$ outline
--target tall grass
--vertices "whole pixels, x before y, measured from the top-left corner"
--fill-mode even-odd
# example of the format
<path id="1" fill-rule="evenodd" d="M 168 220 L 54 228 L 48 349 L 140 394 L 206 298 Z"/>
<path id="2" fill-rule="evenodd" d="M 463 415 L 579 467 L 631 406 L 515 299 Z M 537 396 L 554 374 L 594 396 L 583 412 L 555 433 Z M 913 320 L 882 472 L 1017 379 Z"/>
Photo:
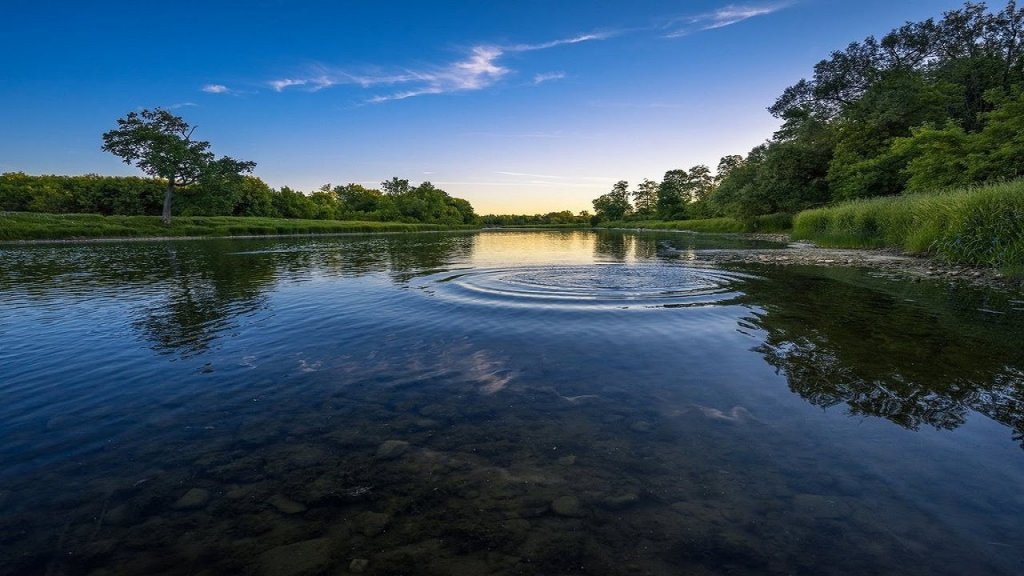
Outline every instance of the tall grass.
<path id="1" fill-rule="evenodd" d="M 831 207 L 804 211 L 795 216 L 792 236 L 796 239 L 808 239 L 825 246 L 840 247 L 895 247 L 908 252 L 935 255 L 951 263 L 991 266 L 1014 272 L 1024 271 L 1024 180 L 928 194 L 880 198 L 847 202 Z"/>
<path id="2" fill-rule="evenodd" d="M 454 229 L 441 225 L 374 222 L 288 219 L 257 217 L 175 217 L 170 226 L 165 226 L 157 216 L 105 216 L 90 214 L 50 214 L 15 212 L 0 212 L 0 240 L 29 240 L 95 238 L 211 236 L 269 235 L 433 231 Z"/>
<path id="3" fill-rule="evenodd" d="M 601 227 L 616 228 L 632 228 L 682 230 L 709 233 L 741 233 L 746 232 L 773 233 L 788 232 L 792 225 L 792 215 L 782 213 L 757 216 L 749 222 L 727 217 L 704 219 L 665 221 L 658 220 L 636 221 L 621 221 L 604 223 Z"/>

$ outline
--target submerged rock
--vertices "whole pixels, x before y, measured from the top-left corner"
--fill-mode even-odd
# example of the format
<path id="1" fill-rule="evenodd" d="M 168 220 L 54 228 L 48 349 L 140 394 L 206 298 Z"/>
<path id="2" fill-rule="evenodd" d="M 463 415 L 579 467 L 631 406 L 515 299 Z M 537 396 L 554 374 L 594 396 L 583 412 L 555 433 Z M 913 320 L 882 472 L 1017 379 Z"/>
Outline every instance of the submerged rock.
<path id="1" fill-rule="evenodd" d="M 390 522 L 390 518 L 387 514 L 371 512 L 365 512 L 358 517 L 357 524 L 357 528 L 359 532 L 366 536 L 371 537 L 378 535 L 385 529 Z"/>
<path id="2" fill-rule="evenodd" d="M 398 458 L 408 450 L 409 446 L 408 442 L 400 440 L 389 440 L 382 443 L 378 448 L 374 457 L 380 460 L 392 460 Z"/>
<path id="3" fill-rule="evenodd" d="M 583 515 L 579 500 L 576 496 L 561 496 L 552 501 L 551 508 L 557 515 L 568 517 L 579 517 Z"/>
<path id="4" fill-rule="evenodd" d="M 331 565 L 331 541 L 327 538 L 319 538 L 273 548 L 259 556 L 260 572 L 263 576 L 310 576 L 321 573 Z"/>
<path id="5" fill-rule="evenodd" d="M 603 498 L 600 503 L 604 508 L 615 510 L 623 509 L 637 504 L 640 500 L 640 496 L 634 492 L 626 492 L 628 493 L 614 495 Z"/>
<path id="6" fill-rule="evenodd" d="M 306 506 L 283 496 L 278 494 L 269 499 L 267 502 L 280 512 L 288 515 L 301 513 L 306 511 Z"/>
<path id="7" fill-rule="evenodd" d="M 192 488 L 181 497 L 173 504 L 173 508 L 178 509 L 193 509 L 200 508 L 206 505 L 209 499 L 209 492 L 201 488 Z"/>
<path id="8" fill-rule="evenodd" d="M 365 571 L 369 564 L 369 560 L 361 558 L 356 558 L 351 561 L 348 568 L 349 572 L 356 574 L 360 574 Z"/>

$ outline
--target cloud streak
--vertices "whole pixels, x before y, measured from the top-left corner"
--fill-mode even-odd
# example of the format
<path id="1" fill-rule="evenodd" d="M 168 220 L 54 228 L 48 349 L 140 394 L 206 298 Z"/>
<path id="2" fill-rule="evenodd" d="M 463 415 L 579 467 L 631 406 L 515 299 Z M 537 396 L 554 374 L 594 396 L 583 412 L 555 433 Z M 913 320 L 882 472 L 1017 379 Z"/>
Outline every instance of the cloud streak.
<path id="1" fill-rule="evenodd" d="M 371 72 L 359 74 L 341 70 L 330 70 L 319 66 L 309 74 L 271 80 L 266 83 L 275 92 L 297 89 L 314 92 L 337 85 L 352 85 L 368 88 L 387 86 L 400 87 L 389 93 L 376 95 L 366 99 L 366 103 L 373 104 L 406 99 L 424 95 L 439 94 L 480 90 L 492 86 L 513 71 L 502 60 L 510 54 L 531 52 L 611 38 L 615 33 L 606 32 L 579 35 L 537 44 L 489 45 L 477 45 L 470 48 L 463 58 L 443 65 L 414 70 L 405 70 L 394 72 Z M 533 79 L 533 85 L 564 78 L 564 72 L 536 74 Z"/>
<path id="2" fill-rule="evenodd" d="M 205 84 L 201 89 L 202 93 L 203 92 L 214 94 L 221 94 L 230 93 L 231 91 L 227 86 L 220 84 Z"/>
<path id="3" fill-rule="evenodd" d="M 793 2 L 787 1 L 761 5 L 747 4 L 733 4 L 705 13 L 671 19 L 664 27 L 674 29 L 663 35 L 668 38 L 682 37 L 697 32 L 722 28 L 756 17 L 771 14 L 791 6 Z"/>
<path id="4" fill-rule="evenodd" d="M 364 89 L 378 89 L 378 93 L 364 99 L 363 104 L 375 104 L 404 100 L 421 96 L 477 91 L 493 86 L 514 72 L 508 61 L 516 55 L 605 40 L 619 36 L 652 31 L 648 28 L 644 30 L 636 29 L 623 29 L 588 33 L 536 43 L 498 44 L 481 44 L 470 47 L 461 58 L 447 63 L 413 69 L 369 70 L 358 72 L 321 66 L 311 67 L 306 73 L 269 80 L 264 84 L 276 93 L 296 90 L 315 92 L 337 86 L 357 86 Z M 769 4 L 732 4 L 707 13 L 672 18 L 653 28 L 663 30 L 665 37 L 677 37 L 700 31 L 721 28 L 755 17 L 770 14 L 791 5 L 795 0 L 782 0 Z M 565 72 L 535 73 L 527 84 L 534 86 L 566 78 Z M 217 94 L 232 92 L 225 85 L 211 84 L 203 87 L 202 91 Z"/>
<path id="5" fill-rule="evenodd" d="M 533 85 L 538 85 L 546 82 L 560 80 L 565 78 L 566 74 L 563 72 L 551 72 L 549 73 L 543 73 L 535 74 L 532 81 Z"/>

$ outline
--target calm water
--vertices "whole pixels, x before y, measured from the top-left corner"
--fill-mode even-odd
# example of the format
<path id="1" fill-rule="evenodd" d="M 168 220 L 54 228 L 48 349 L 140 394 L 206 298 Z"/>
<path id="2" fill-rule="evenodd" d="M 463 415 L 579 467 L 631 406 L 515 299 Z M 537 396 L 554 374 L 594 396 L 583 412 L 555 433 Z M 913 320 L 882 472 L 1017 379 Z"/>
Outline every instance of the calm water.
<path id="1" fill-rule="evenodd" d="M 1024 297 L 906 281 L 865 270 L 694 265 L 692 252 L 727 242 L 681 234 L 641 235 L 569 231 L 0 247 L 0 572 L 7 574 L 450 574 L 951 574 L 1023 574 L 1024 565 Z"/>

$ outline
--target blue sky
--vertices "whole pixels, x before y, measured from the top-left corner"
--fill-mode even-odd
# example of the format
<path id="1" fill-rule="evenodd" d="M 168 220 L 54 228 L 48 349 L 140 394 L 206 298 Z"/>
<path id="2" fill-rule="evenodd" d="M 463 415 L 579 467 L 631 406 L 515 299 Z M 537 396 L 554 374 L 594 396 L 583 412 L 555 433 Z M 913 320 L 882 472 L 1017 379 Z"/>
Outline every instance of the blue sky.
<path id="1" fill-rule="evenodd" d="M 666 170 L 716 163 L 725 154 L 743 154 L 770 135 L 778 123 L 764 110 L 785 87 L 810 74 L 813 65 L 833 50 L 871 34 L 880 35 L 908 20 L 920 20 L 963 5 L 953 0 L 629 1 L 298 2 L 274 0 L 244 2 L 63 2 L 14 0 L 5 4 L 0 46 L 0 172 L 139 174 L 100 148 L 100 135 L 130 110 L 169 107 L 198 127 L 197 137 L 211 141 L 214 152 L 259 163 L 254 173 L 272 185 L 311 191 L 326 183 L 376 183 L 394 176 L 432 183 L 472 202 L 479 213 L 527 213 L 591 209 L 590 200 L 609 190 L 616 180 L 660 179 Z"/>

